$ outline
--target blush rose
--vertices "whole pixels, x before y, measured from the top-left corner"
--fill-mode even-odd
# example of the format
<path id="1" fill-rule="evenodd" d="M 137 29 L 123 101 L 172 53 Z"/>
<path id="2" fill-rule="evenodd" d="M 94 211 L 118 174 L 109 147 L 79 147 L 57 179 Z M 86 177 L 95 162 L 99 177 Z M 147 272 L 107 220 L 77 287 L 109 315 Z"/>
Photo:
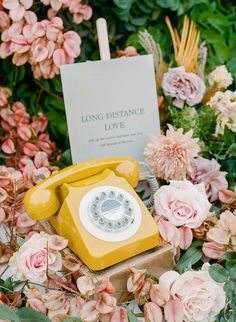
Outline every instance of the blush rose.
<path id="1" fill-rule="evenodd" d="M 172 103 L 177 107 L 181 108 L 184 106 L 184 102 L 190 106 L 193 106 L 201 102 L 203 95 L 205 91 L 205 85 L 203 81 L 200 77 L 193 73 L 185 72 L 185 69 L 182 65 L 181 67 L 171 68 L 164 74 L 162 83 L 162 87 L 164 92 L 166 96 L 170 96 L 174 98 Z"/>
<path id="2" fill-rule="evenodd" d="M 208 200 L 203 183 L 194 185 L 189 181 L 186 180 L 182 181 L 175 181 L 171 180 L 169 185 L 165 185 L 160 188 L 154 195 L 155 203 L 155 208 L 158 215 L 166 217 L 172 224 L 178 227 L 183 225 L 190 228 L 195 228 L 199 227 L 206 218 L 210 209 L 211 205 Z"/>
<path id="3" fill-rule="evenodd" d="M 19 251 L 13 254 L 13 255 L 9 262 L 9 265 L 12 271 L 15 280 L 22 280 L 27 279 L 33 282 L 40 283 L 44 283 L 47 279 L 47 274 L 52 272 L 53 273 L 58 272 L 62 267 L 62 258 L 59 250 L 61 250 L 67 246 L 67 241 L 64 243 L 61 242 L 62 237 L 57 236 L 60 241 L 60 247 L 54 243 L 54 235 L 50 236 L 43 232 L 39 233 L 36 233 L 20 247 Z"/>

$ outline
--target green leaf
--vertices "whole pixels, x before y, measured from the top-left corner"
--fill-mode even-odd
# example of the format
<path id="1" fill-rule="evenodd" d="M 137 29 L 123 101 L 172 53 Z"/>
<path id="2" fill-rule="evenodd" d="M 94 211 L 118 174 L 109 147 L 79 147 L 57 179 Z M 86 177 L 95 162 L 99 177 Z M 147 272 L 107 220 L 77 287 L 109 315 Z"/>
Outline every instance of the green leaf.
<path id="1" fill-rule="evenodd" d="M 121 8 L 122 9 L 130 9 L 132 5 L 134 0 L 113 0 L 113 1 L 117 7 Z"/>
<path id="2" fill-rule="evenodd" d="M 233 294 L 235 290 L 236 285 L 234 284 L 236 283 L 230 280 L 228 281 L 226 281 L 224 285 L 224 290 L 226 294 L 227 297 L 231 297 Z"/>
<path id="3" fill-rule="evenodd" d="M 18 236 L 17 239 L 17 243 L 18 241 L 19 246 L 21 246 L 25 243 L 25 239 L 21 237 Z"/>
<path id="4" fill-rule="evenodd" d="M 225 125 L 223 137 L 224 143 L 228 146 L 233 145 L 231 144 L 235 143 L 235 134 L 226 126 Z"/>
<path id="5" fill-rule="evenodd" d="M 4 285 L 5 289 L 10 290 L 8 291 L 13 291 L 13 282 L 11 277 L 9 277 L 5 280 Z"/>
<path id="6" fill-rule="evenodd" d="M 236 266 L 236 259 L 232 259 L 234 260 L 228 260 L 226 261 L 226 265 L 225 265 L 227 270 L 229 270 L 233 267 Z"/>
<path id="7" fill-rule="evenodd" d="M 12 322 L 22 322 L 18 315 L 16 314 L 14 310 L 2 304 L 0 304 L 0 318 L 6 320 L 10 320 Z"/>
<path id="8" fill-rule="evenodd" d="M 236 259 L 236 252 L 230 251 L 228 252 L 227 252 L 220 257 L 222 259 L 228 260 L 228 261 Z"/>
<path id="9" fill-rule="evenodd" d="M 82 322 L 82 320 L 76 317 L 72 317 L 68 318 L 62 321 L 65 322 L 75 322 L 73 321 L 78 322 Z"/>
<path id="10" fill-rule="evenodd" d="M 218 264 L 212 264 L 209 269 L 209 273 L 212 278 L 217 282 L 219 283 L 223 283 L 227 281 L 228 275 L 229 275 L 227 270 L 222 266 Z"/>
<path id="11" fill-rule="evenodd" d="M 232 279 L 235 283 L 236 281 L 236 265 L 234 265 L 230 270 L 230 272 L 229 270 L 231 281 Z"/>
<path id="12" fill-rule="evenodd" d="M 198 262 L 201 258 L 202 256 L 202 252 L 201 250 L 191 246 L 184 254 L 179 261 L 176 266 L 176 269 L 179 270 L 183 270 L 189 267 L 189 265 L 193 265 Z"/>
<path id="13" fill-rule="evenodd" d="M 129 320 L 129 322 L 138 322 L 138 320 L 134 313 L 129 309 L 127 309 L 127 313 Z"/>
<path id="14" fill-rule="evenodd" d="M 68 166 L 72 164 L 72 160 L 71 151 L 72 150 L 68 149 L 64 151 L 61 156 L 62 157 L 61 159 L 62 163 L 64 163 Z"/>
<path id="15" fill-rule="evenodd" d="M 231 144 L 228 150 L 229 154 L 233 155 L 231 156 L 236 156 L 236 143 L 232 143 L 234 144 Z"/>
<path id="16" fill-rule="evenodd" d="M 22 307 L 24 308 L 20 308 L 17 312 L 18 317 L 19 316 L 21 320 L 19 321 L 24 322 L 50 322 L 49 318 L 43 314 L 37 311 L 30 308 Z"/>

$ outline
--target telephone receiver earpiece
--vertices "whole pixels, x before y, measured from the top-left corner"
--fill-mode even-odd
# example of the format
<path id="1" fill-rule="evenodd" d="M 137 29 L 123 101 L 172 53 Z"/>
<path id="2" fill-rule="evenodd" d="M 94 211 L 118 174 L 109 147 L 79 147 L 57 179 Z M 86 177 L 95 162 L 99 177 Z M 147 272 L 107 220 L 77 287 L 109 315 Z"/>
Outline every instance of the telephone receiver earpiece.
<path id="1" fill-rule="evenodd" d="M 60 208 L 61 202 L 57 193 L 57 188 L 64 183 L 70 183 L 84 179 L 95 175 L 103 171 L 107 168 L 115 172 L 116 175 L 125 178 L 134 189 L 137 186 L 139 178 L 139 170 L 138 163 L 131 158 L 125 157 L 121 158 L 111 158 L 98 160 L 94 160 L 73 165 L 59 171 L 32 188 L 26 192 L 24 199 L 24 203 L 26 210 L 32 219 L 37 220 L 45 220 L 56 214 Z"/>

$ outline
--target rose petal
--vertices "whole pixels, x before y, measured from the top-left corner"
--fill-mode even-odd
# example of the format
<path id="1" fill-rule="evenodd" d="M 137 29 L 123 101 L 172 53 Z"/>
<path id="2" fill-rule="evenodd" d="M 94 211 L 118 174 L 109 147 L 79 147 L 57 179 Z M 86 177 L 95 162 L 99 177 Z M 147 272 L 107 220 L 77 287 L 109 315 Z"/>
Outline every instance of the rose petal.
<path id="1" fill-rule="evenodd" d="M 157 224 L 161 236 L 165 241 L 170 242 L 174 238 L 176 231 L 176 227 L 174 225 L 163 218 L 160 218 Z"/>
<path id="2" fill-rule="evenodd" d="M 129 322 L 129 321 L 126 310 L 125 309 L 121 307 L 120 309 L 113 314 L 110 322 Z"/>
<path id="3" fill-rule="evenodd" d="M 159 306 L 163 306 L 165 303 L 169 301 L 170 297 L 169 291 L 162 285 L 155 284 L 153 285 L 152 286 L 150 292 L 150 297 L 152 302 L 153 302 Z"/>
<path id="4" fill-rule="evenodd" d="M 180 227 L 179 230 L 181 237 L 179 245 L 181 249 L 185 249 L 184 250 L 190 247 L 191 244 L 193 239 L 193 234 L 191 229 L 187 227 Z"/>
<path id="5" fill-rule="evenodd" d="M 225 245 L 221 245 L 214 242 L 205 242 L 202 247 L 202 250 L 205 255 L 206 256 L 212 259 L 219 259 L 225 252 L 226 250 L 224 246 Z"/>
<path id="6" fill-rule="evenodd" d="M 161 275 L 159 279 L 159 285 L 161 285 L 165 287 L 169 292 L 170 290 L 172 285 L 175 281 L 180 275 L 178 272 L 174 271 L 167 271 L 167 272 Z"/>
<path id="7" fill-rule="evenodd" d="M 161 322 L 163 321 L 163 317 L 162 312 L 159 306 L 156 304 L 152 302 L 146 302 L 144 306 L 144 314 L 145 322 Z"/>
<path id="8" fill-rule="evenodd" d="M 48 247 L 51 249 L 60 251 L 61 250 L 62 250 L 67 247 L 68 243 L 68 240 L 63 237 L 56 235 L 51 235 L 50 237 L 49 235 L 48 242 Z"/>
<path id="9" fill-rule="evenodd" d="M 170 301 L 165 305 L 164 310 L 164 315 L 167 322 L 182 322 L 184 317 L 183 308 L 182 302 L 178 299 L 177 298 L 175 299 Z"/>

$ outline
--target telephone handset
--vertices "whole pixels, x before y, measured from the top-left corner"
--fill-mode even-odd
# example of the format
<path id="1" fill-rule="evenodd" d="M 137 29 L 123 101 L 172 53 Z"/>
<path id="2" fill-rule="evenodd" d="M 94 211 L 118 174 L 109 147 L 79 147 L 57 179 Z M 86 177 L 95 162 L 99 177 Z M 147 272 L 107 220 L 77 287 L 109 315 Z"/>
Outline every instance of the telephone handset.
<path id="1" fill-rule="evenodd" d="M 81 259 L 87 266 L 94 270 L 100 270 L 158 245 L 159 238 L 155 222 L 146 207 L 134 190 L 138 183 L 139 177 L 139 169 L 138 164 L 134 159 L 122 157 L 88 161 L 74 165 L 59 171 L 27 191 L 24 200 L 25 208 L 32 219 L 37 220 L 49 219 L 58 234 L 63 236 L 69 240 L 69 246 Z"/>

